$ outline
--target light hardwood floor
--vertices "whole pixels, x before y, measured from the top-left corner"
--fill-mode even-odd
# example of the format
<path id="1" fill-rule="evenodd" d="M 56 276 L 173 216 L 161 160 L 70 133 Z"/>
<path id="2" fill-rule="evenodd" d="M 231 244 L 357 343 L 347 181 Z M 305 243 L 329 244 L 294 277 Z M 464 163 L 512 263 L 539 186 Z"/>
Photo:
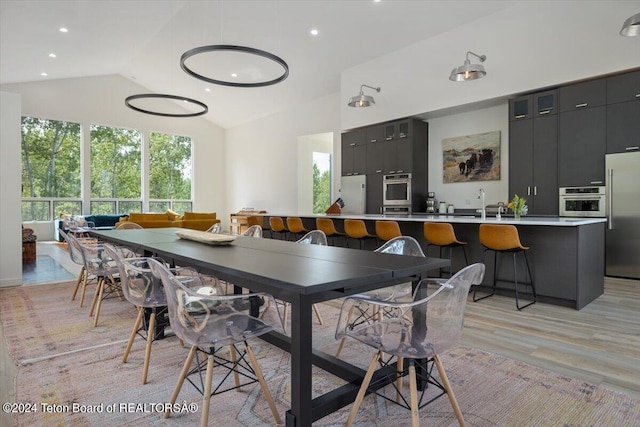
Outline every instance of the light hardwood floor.
<path id="1" fill-rule="evenodd" d="M 640 281 L 611 278 L 605 278 L 605 294 L 579 311 L 569 308 L 538 303 L 517 312 L 513 298 L 496 296 L 475 303 L 470 300 L 466 309 L 462 344 L 505 356 L 596 385 L 602 385 L 640 399 Z M 2 345 L 0 352 L 0 398 L 2 402 L 13 401 L 15 366 L 7 353 L 3 333 L 0 327 L 0 338 Z M 70 261 L 68 253 L 54 244 L 38 243 L 38 254 L 49 254 L 71 273 L 77 274 L 79 267 Z M 0 425 L 12 425 L 11 417 L 0 412 Z"/>

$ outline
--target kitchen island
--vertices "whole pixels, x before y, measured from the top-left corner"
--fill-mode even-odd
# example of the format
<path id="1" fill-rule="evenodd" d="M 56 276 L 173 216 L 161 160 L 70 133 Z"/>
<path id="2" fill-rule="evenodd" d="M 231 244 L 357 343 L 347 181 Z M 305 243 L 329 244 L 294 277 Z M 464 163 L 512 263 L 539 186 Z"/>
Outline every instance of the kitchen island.
<path id="1" fill-rule="evenodd" d="M 343 220 L 348 219 L 363 219 L 372 234 L 375 229 L 375 220 L 393 220 L 399 223 L 402 233 L 416 238 L 428 256 L 438 256 L 438 247 L 429 247 L 423 235 L 423 222 L 447 222 L 452 224 L 459 240 L 468 242 L 467 251 L 470 263 L 481 261 L 484 249 L 478 240 L 478 228 L 481 223 L 500 224 L 512 224 L 518 228 L 522 244 L 531 248 L 528 254 L 538 296 L 538 301 L 581 309 L 602 294 L 604 290 L 605 246 L 605 218 L 527 217 L 519 219 L 504 217 L 499 221 L 494 217 L 481 218 L 470 215 L 413 214 L 409 215 L 330 215 L 321 214 L 317 215 L 278 215 L 284 218 L 291 216 L 301 217 L 306 228 L 315 229 L 315 218 L 332 218 L 338 231 L 343 231 Z M 510 257 L 498 256 L 498 279 L 512 280 L 513 272 Z M 485 259 L 487 270 L 482 286 L 488 289 L 492 284 L 493 256 L 490 252 Z M 460 251 L 454 250 L 452 263 L 455 272 L 464 266 L 464 258 Z M 513 285 L 499 280 L 497 293 L 504 295 L 513 295 Z M 520 264 L 523 260 L 518 256 L 518 281 L 526 281 L 525 270 Z M 373 249 L 377 246 L 372 243 L 369 249 Z M 524 294 L 523 300 L 531 296 Z"/>

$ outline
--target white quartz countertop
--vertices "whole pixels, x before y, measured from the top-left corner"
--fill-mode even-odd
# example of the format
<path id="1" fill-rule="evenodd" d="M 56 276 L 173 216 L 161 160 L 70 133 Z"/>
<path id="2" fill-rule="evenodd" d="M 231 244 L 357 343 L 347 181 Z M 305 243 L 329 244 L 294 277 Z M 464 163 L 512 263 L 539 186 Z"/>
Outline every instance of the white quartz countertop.
<path id="1" fill-rule="evenodd" d="M 342 220 L 347 219 L 380 220 L 392 220 L 400 222 L 442 222 L 455 223 L 482 224 L 480 223 L 544 226 L 579 226 L 606 222 L 606 218 L 545 217 L 525 216 L 520 219 L 516 219 L 512 217 L 503 217 L 499 221 L 493 216 L 483 219 L 479 217 L 460 215 L 417 214 L 404 215 L 344 214 L 337 215 L 317 214 L 298 215 L 300 214 L 286 215 L 266 214 L 266 216 L 294 217 L 311 218 L 330 218 Z"/>

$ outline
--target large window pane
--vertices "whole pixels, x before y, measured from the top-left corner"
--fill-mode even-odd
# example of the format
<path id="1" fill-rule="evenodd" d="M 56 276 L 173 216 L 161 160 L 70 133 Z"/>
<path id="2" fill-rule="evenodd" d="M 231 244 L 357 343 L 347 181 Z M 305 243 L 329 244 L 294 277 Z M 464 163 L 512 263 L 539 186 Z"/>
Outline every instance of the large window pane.
<path id="1" fill-rule="evenodd" d="M 138 201 L 120 201 L 119 204 L 118 213 L 142 212 L 142 202 Z"/>
<path id="2" fill-rule="evenodd" d="M 50 201 L 22 201 L 22 221 L 50 221 Z"/>
<path id="3" fill-rule="evenodd" d="M 151 133 L 149 144 L 149 168 L 150 172 L 149 185 L 149 198 L 164 200 L 191 200 L 192 160 L 192 143 L 191 138 L 182 136 L 170 135 L 159 133 Z"/>
<path id="4" fill-rule="evenodd" d="M 56 218 L 63 214 L 70 215 L 82 215 L 82 202 L 78 201 L 54 201 L 53 211 Z"/>
<path id="5" fill-rule="evenodd" d="M 91 198 L 108 198 L 141 199 L 141 135 L 140 131 L 92 125 L 90 133 L 91 143 Z"/>
<path id="6" fill-rule="evenodd" d="M 152 212 L 164 212 L 168 209 L 170 208 L 170 202 L 166 201 L 162 202 L 163 201 L 153 201 L 149 203 L 149 211 Z"/>

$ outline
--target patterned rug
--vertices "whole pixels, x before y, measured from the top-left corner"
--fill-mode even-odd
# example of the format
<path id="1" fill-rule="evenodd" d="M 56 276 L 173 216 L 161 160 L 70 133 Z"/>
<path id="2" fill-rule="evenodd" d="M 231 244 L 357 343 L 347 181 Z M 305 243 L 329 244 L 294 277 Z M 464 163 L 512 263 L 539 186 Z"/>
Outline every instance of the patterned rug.
<path id="1" fill-rule="evenodd" d="M 162 403 L 168 401 L 187 351 L 174 336 L 155 342 L 152 350 L 148 384 L 141 384 L 144 344 L 142 338 L 136 341 L 126 364 L 121 363 L 122 354 L 136 312 L 126 301 L 112 300 L 104 302 L 100 327 L 91 327 L 87 307 L 81 309 L 69 301 L 73 283 L 0 289 L 0 317 L 5 333 L 9 352 L 17 364 L 16 401 L 36 403 L 37 411 L 15 416 L 17 426 L 102 426 L 167 425 L 190 426 L 199 422 L 202 399 L 193 386 L 186 382 L 177 400 L 185 406 L 166 420 L 162 417 Z M 441 356 L 467 424 L 471 426 L 624 426 L 640 425 L 640 402 L 626 395 L 557 374 L 520 362 L 472 348 L 460 346 Z M 224 426 L 266 426 L 274 424 L 266 402 L 256 385 L 212 397 L 209 424 Z M 252 344 L 282 417 L 289 406 L 290 399 L 288 354 L 260 340 L 253 340 Z M 408 411 L 379 397 L 367 395 L 356 419 L 357 426 L 411 425 Z M 326 327 L 317 325 L 314 335 L 315 346 L 331 354 L 338 347 L 332 335 L 338 312 L 337 304 L 320 304 Z M 420 411 L 421 424 L 432 426 L 456 426 L 457 422 L 447 398 L 443 396 Z M 364 368 L 373 352 L 369 349 L 350 340 L 342 357 Z M 320 394 L 341 384 L 341 380 L 317 369 L 314 374 L 314 394 Z M 343 425 L 349 411 L 347 407 L 318 421 L 313 425 L 326 427 Z M 213 380 L 220 379 L 223 373 L 218 370 Z"/>

